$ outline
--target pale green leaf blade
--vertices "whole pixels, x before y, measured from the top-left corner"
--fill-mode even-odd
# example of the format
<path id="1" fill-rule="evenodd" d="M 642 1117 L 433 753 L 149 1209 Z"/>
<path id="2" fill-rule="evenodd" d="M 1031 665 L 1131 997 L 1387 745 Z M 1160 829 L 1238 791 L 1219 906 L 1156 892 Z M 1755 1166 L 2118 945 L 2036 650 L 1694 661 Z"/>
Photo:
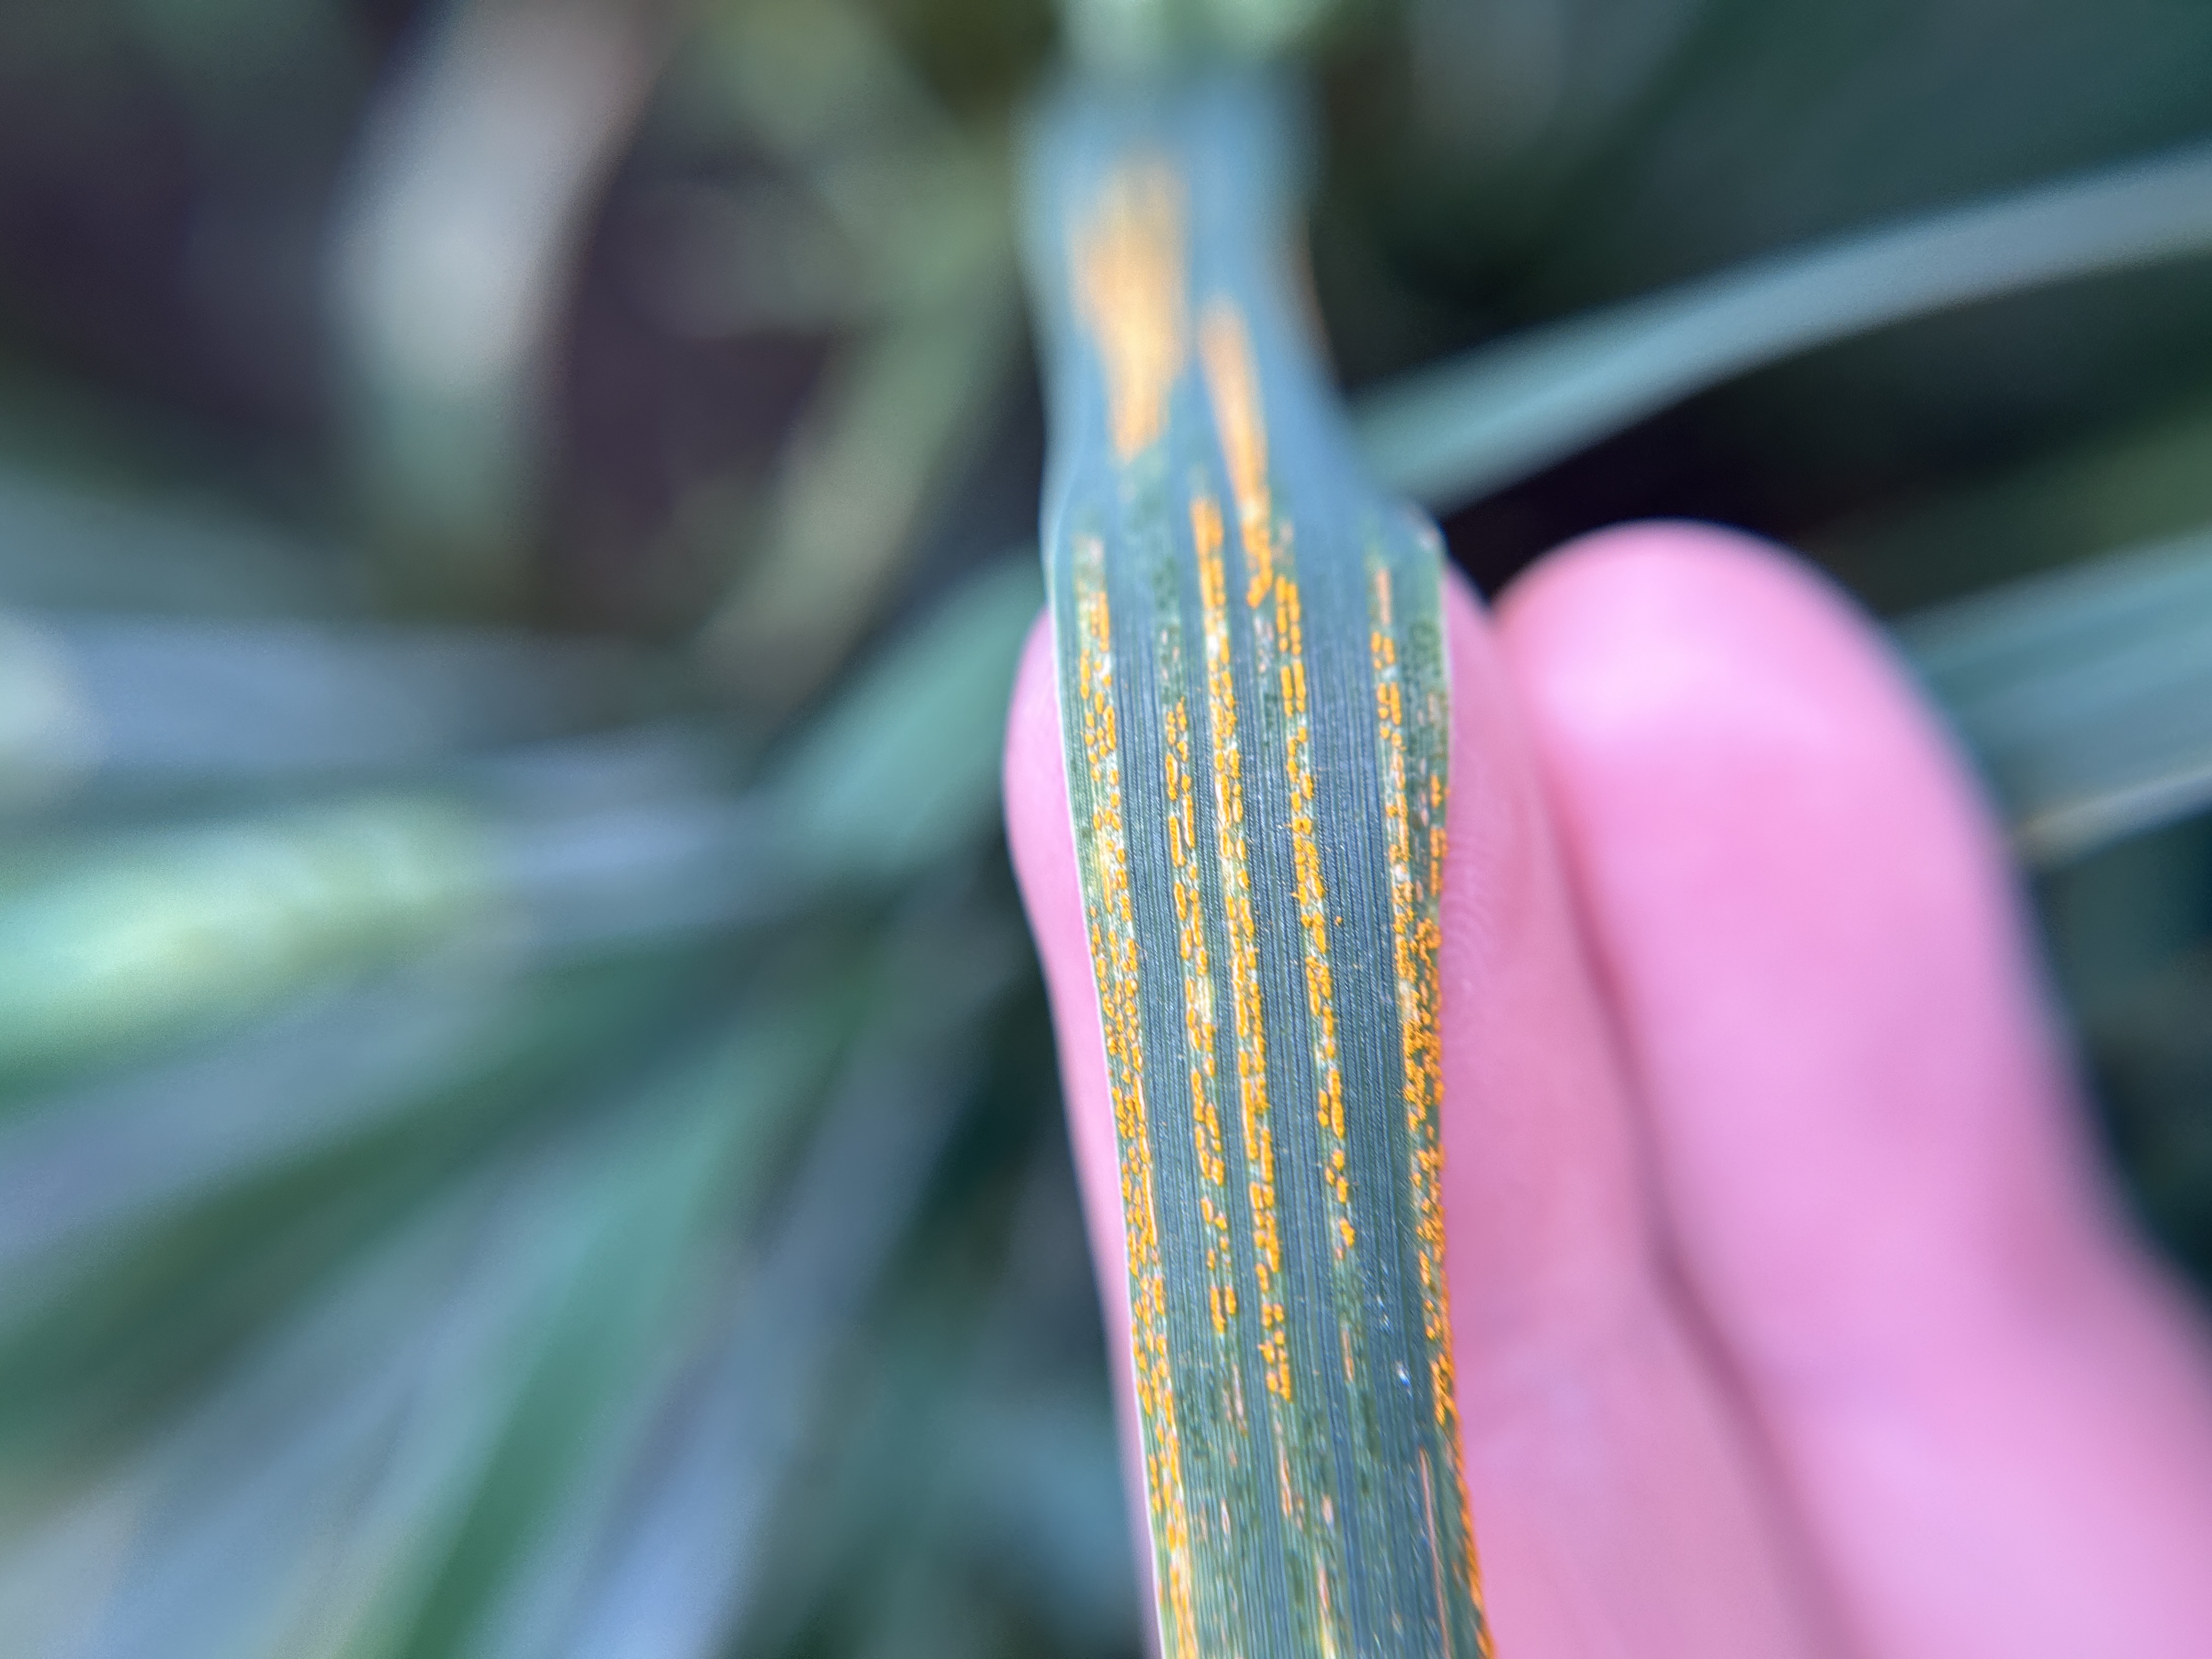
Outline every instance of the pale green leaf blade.
<path id="1" fill-rule="evenodd" d="M 1455 360 L 1411 373 L 1364 396 L 1356 410 L 1361 447 L 1380 481 L 1438 510 L 1449 510 L 1506 485 L 1704 389 L 1789 356 L 1917 317 L 2048 283 L 2212 252 L 2212 147 L 2199 145 L 1759 260 L 1613 307 L 1528 331 Z"/>
<path id="2" fill-rule="evenodd" d="M 2212 805 L 2212 530 L 2094 560 L 1911 616 L 1897 625 L 1907 653 L 1987 771 L 2013 824 L 2021 854 L 2032 863 L 2055 866 Z"/>

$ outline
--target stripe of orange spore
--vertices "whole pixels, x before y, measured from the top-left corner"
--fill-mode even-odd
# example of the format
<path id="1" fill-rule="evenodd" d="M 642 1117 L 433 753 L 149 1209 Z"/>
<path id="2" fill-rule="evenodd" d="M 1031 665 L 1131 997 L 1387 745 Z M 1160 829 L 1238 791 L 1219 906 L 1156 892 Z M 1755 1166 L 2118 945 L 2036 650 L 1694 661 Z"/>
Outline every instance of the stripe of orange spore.
<path id="1" fill-rule="evenodd" d="M 1071 233 L 1071 254 L 1079 319 L 1088 331 L 1104 371 L 1113 442 L 1117 458 L 1125 463 L 1150 447 L 1164 431 L 1170 394 L 1186 357 L 1184 182 L 1169 162 L 1158 156 L 1134 160 L 1111 172 Z"/>
<path id="2" fill-rule="evenodd" d="M 1078 548 L 1074 560 L 1079 715 L 1090 794 L 1088 930 L 1116 1127 L 1129 1278 L 1133 1371 L 1147 1439 L 1145 1463 L 1166 1637 L 1172 1632 L 1171 1659 L 1198 1655 L 1190 1529 L 1187 1514 L 1146 1099 L 1138 957 L 1128 874 L 1109 600 L 1100 574 L 1101 550 L 1093 544 Z"/>
<path id="3" fill-rule="evenodd" d="M 1208 304 L 1200 323 L 1200 349 L 1237 516 L 1239 533 L 1248 567 L 1247 606 L 1258 607 L 1272 592 L 1274 580 L 1271 498 L 1267 483 L 1267 436 L 1247 333 L 1242 317 L 1231 303 L 1218 299 Z"/>
<path id="4" fill-rule="evenodd" d="M 1327 1143 L 1321 1172 L 1330 1199 L 1337 1259 L 1346 1261 L 1358 1243 L 1352 1215 L 1343 1089 L 1339 1061 L 1326 890 L 1318 849 L 1316 792 L 1303 640 L 1302 599 L 1286 559 L 1278 559 L 1263 399 L 1245 319 L 1232 301 L 1218 296 L 1205 306 L 1199 324 L 1200 351 L 1212 411 L 1236 504 L 1240 542 L 1247 569 L 1247 608 L 1258 611 L 1272 599 L 1273 647 L 1283 714 L 1285 776 L 1289 799 L 1295 896 L 1305 948 L 1302 952 L 1316 1083 L 1316 1114 Z"/>
<path id="5" fill-rule="evenodd" d="M 1186 701 L 1180 695 L 1169 702 L 1163 720 L 1164 759 L 1172 894 L 1182 968 L 1193 1144 L 1201 1188 L 1200 1197 L 1211 1322 L 1218 1338 L 1226 1338 L 1237 1313 L 1237 1300 L 1225 1189 L 1226 1164 L 1216 1096 L 1214 993 L 1199 877 L 1189 718 Z"/>
<path id="6" fill-rule="evenodd" d="M 1480 1601 L 1480 1574 L 1458 1451 L 1460 1438 L 1448 1286 L 1445 1273 L 1440 1121 L 1443 1082 L 1440 1027 L 1440 932 L 1436 917 L 1443 868 L 1443 779 L 1434 772 L 1417 791 L 1431 820 L 1427 884 L 1414 877 L 1404 699 L 1404 676 L 1397 650 L 1390 571 L 1380 565 L 1372 573 L 1370 657 L 1375 687 L 1377 750 L 1381 763 L 1394 957 L 1418 1269 L 1431 1388 L 1433 1420 L 1441 1433 L 1450 1485 L 1445 1499 L 1458 1505 L 1463 1551 L 1457 1565 L 1468 1593 Z M 1435 1529 L 1431 1471 L 1423 1453 L 1424 1492 L 1429 1495 L 1432 1550 Z M 1481 1650 L 1489 1652 L 1486 1628 Z"/>
<path id="7" fill-rule="evenodd" d="M 1264 1374 L 1269 1392 L 1286 1403 L 1292 1396 L 1282 1280 L 1282 1241 L 1275 1182 L 1275 1162 L 1267 1073 L 1267 1042 L 1245 824 L 1242 763 L 1223 552 L 1224 526 L 1218 505 L 1201 494 L 1189 506 L 1199 576 L 1218 866 L 1229 943 L 1234 1040 L 1237 1059 L 1239 1115 L 1245 1161 Z"/>

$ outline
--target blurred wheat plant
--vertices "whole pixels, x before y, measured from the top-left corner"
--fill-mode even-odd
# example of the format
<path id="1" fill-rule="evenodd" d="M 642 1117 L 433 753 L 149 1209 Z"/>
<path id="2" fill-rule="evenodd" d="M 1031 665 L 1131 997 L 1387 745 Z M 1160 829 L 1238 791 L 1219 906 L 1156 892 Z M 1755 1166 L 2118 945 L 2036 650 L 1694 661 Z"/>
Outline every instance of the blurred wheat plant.
<path id="1" fill-rule="evenodd" d="M 1345 1164 L 1420 1188 L 1425 845 L 1441 793 L 1433 544 L 1358 481 L 1360 469 L 1442 515 L 1453 556 L 1486 580 L 1603 517 L 1694 510 L 1799 542 L 1882 613 L 1981 763 L 2017 836 L 2124 1173 L 2160 1239 L 2212 1284 L 2212 16 L 2154 0 L 2013 0 L 1998 53 L 1974 0 L 1840 9 L 1808 0 L 33 0 L 0 8 L 0 1650 L 44 1659 L 1133 1656 L 1140 1629 L 1093 1285 L 1057 1114 L 1043 1003 L 996 836 L 998 737 L 1017 652 L 1045 596 L 1035 541 L 1043 422 L 1024 343 L 1016 248 L 1026 235 L 1054 414 L 1047 554 L 1078 785 L 1089 835 L 1092 901 L 1208 980 L 1117 981 L 1123 1060 L 1211 1048 L 1208 1158 L 1158 1127 L 1182 1103 L 1152 1091 L 1157 1272 L 1132 1250 L 1152 1336 L 1153 1528 L 1172 1640 L 1382 1620 L 1369 1517 L 1332 1535 L 1336 1453 L 1398 1472 L 1377 1522 L 1461 1547 L 1426 1246 L 1376 1222 L 1312 1104 L 1346 1103 Z M 1200 1497 L 1250 1517 L 1249 1471 L 1218 1462 L 1220 1388 L 1297 1455 L 1298 1523 L 1212 1532 Z M 1350 905 L 1400 995 L 1356 1029 L 1340 963 L 1310 944 L 1322 902 Z M 1205 1198 L 1272 1133 L 1280 1241 L 1239 1211 L 1210 1260 Z M 1395 1249 L 1405 1350 L 1340 1319 L 1346 1262 Z M 1355 848 L 1323 834 L 1347 809 L 1317 761 L 1351 756 L 1383 809 Z M 1353 395 L 1339 406 L 1289 273 L 1302 194 L 1318 317 Z M 1431 1648 L 1469 1652 L 1478 1614 L 1454 1556 Z M 1370 1419 L 1337 1379 L 1352 1369 L 1405 1382 Z M 1349 1115 L 1380 1098 L 1414 1106 L 1377 1147 Z M 1171 934 L 1179 880 L 1207 920 L 1201 952 Z M 1158 1435 L 1176 1388 L 1182 1534 Z"/>

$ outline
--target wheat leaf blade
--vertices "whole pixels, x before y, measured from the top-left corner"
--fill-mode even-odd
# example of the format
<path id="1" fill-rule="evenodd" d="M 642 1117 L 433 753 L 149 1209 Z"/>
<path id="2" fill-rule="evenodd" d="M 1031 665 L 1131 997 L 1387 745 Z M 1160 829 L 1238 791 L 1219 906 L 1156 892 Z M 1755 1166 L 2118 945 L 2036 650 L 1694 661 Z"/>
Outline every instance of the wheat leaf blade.
<path id="1" fill-rule="evenodd" d="M 1291 243 L 1292 129 L 1285 104 L 1254 82 L 1065 97 L 1032 134 L 1028 249 L 1052 374 L 1054 445 L 1044 538 L 1072 805 L 1120 1148 L 1133 1328 L 1162 1650 L 1167 1655 L 1474 1655 L 1488 1651 L 1460 1461 L 1442 1261 L 1437 951 L 1449 723 L 1437 538 L 1425 523 L 1364 486 L 1280 262 Z"/>

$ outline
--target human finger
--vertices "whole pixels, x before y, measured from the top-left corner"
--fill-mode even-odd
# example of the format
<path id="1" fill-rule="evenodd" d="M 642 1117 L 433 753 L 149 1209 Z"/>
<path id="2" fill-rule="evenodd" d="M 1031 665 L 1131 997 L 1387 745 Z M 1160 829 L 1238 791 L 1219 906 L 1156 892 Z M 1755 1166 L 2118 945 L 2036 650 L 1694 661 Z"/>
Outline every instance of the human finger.
<path id="1" fill-rule="evenodd" d="M 1874 1654 L 1914 1656 L 2197 1653 L 2212 1620 L 2212 1390 L 2197 1333 L 2118 1224 L 2094 1164 L 2027 946 L 1998 837 L 1952 752 L 1872 629 L 1802 566 L 1749 539 L 1695 526 L 1647 526 L 1608 532 L 1554 555 L 1508 594 L 1500 622 L 1577 890 L 1638 1082 L 1669 1236 L 1717 1338 L 1753 1401 L 1844 1605 Z"/>

